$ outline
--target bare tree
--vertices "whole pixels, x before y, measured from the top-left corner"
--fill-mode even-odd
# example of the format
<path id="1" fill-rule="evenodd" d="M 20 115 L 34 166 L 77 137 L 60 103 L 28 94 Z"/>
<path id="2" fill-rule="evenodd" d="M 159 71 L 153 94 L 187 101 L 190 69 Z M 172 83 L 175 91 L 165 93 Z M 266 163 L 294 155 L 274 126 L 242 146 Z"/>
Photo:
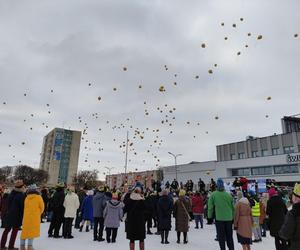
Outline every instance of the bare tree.
<path id="1" fill-rule="evenodd" d="M 0 182 L 5 183 L 7 183 L 9 178 L 12 174 L 13 170 L 13 167 L 9 166 L 5 166 L 5 167 L 0 168 Z"/>
<path id="2" fill-rule="evenodd" d="M 87 170 L 82 170 L 74 177 L 73 181 L 77 189 L 83 187 L 81 188 L 85 187 L 87 189 L 91 189 L 96 187 L 97 183 L 98 175 L 98 171 L 96 170 L 91 171 Z"/>
<path id="3" fill-rule="evenodd" d="M 35 169 L 29 166 L 23 165 L 19 165 L 21 166 L 17 166 L 14 173 L 14 178 L 15 180 L 20 179 L 22 179 L 25 185 L 30 185 L 34 183 L 38 185 L 42 184 L 47 182 L 48 178 L 48 174 L 46 171 L 39 169 Z"/>

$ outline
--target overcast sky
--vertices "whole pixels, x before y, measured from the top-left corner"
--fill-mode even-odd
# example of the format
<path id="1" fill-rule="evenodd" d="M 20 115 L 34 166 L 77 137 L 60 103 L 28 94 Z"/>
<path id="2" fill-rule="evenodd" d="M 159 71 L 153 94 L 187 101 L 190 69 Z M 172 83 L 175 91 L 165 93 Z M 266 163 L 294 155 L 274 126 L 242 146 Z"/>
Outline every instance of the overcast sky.
<path id="1" fill-rule="evenodd" d="M 34 1 L 0 0 L 0 165 L 27 164 L 38 168 L 43 137 L 54 127 L 64 127 L 87 132 L 82 139 L 79 169 L 98 169 L 102 176 L 106 166 L 113 167 L 112 173 L 123 172 L 125 158 L 123 145 L 128 130 L 130 140 L 129 171 L 150 169 L 173 164 L 174 160 L 167 152 L 182 153 L 179 162 L 216 160 L 216 145 L 242 140 L 248 135 L 265 136 L 281 132 L 280 117 L 300 113 L 299 105 L 300 27 L 300 0 L 225 0 L 188 1 L 174 0 L 106 0 L 62 0 Z M 164 86 L 165 92 L 159 92 L 160 86 Z"/>

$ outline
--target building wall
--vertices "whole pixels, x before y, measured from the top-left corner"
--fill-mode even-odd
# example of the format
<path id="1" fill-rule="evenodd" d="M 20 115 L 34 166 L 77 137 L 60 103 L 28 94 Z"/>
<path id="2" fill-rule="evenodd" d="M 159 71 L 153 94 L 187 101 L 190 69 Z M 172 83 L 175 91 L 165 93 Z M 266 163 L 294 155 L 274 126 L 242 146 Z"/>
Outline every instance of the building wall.
<path id="1" fill-rule="evenodd" d="M 207 162 L 200 162 L 188 164 L 180 165 L 177 166 L 177 180 L 180 182 L 186 183 L 186 181 L 191 179 L 194 183 L 197 183 L 200 177 L 206 184 L 210 182 L 211 178 L 215 178 L 216 162 L 217 161 L 209 161 Z M 176 177 L 176 170 L 174 165 L 172 166 L 162 167 L 164 178 L 164 183 L 166 183 L 166 181 L 172 182 Z"/>
<path id="2" fill-rule="evenodd" d="M 79 157 L 81 138 L 81 132 L 75 131 L 74 130 L 73 135 L 71 148 L 70 161 L 68 176 L 68 179 L 67 182 L 72 184 L 74 176 L 77 174 L 78 168 Z"/>
<path id="3" fill-rule="evenodd" d="M 292 133 L 282 134 L 259 138 L 255 138 L 244 141 L 222 145 L 217 146 L 217 161 L 219 162 L 235 160 L 240 159 L 250 158 L 263 157 L 274 155 L 291 153 L 295 153 L 299 152 L 300 138 L 300 132 L 294 132 Z M 294 150 L 290 151 L 292 147 Z"/>
<path id="4" fill-rule="evenodd" d="M 300 160 L 300 156 L 298 152 L 293 154 L 284 154 L 264 157 L 260 157 L 244 159 L 228 161 L 217 162 L 216 165 L 216 173 L 215 171 L 216 178 L 219 177 L 230 180 L 232 180 L 236 177 L 232 173 L 233 170 L 242 169 L 250 169 L 249 174 L 247 177 L 253 179 L 259 179 L 263 178 L 268 179 L 274 179 L 278 182 L 295 182 L 299 181 L 300 177 L 300 170 L 299 166 Z M 278 174 L 274 171 L 276 167 L 277 171 L 280 167 L 283 171 L 285 167 L 289 172 L 289 168 L 294 168 L 298 169 L 298 173 L 288 173 Z M 253 174 L 252 172 L 260 168 L 266 168 L 264 167 L 271 168 L 271 174 Z M 288 162 L 288 156 L 296 156 L 299 155 L 299 161 L 293 162 Z M 242 174 L 238 176 L 244 176 Z"/>
<path id="5" fill-rule="evenodd" d="M 81 131 L 73 131 L 56 128 L 45 136 L 43 142 L 43 146 L 41 155 L 40 168 L 48 172 L 49 175 L 48 184 L 52 186 L 62 181 L 68 184 L 73 182 L 73 176 L 77 173 L 80 148 L 81 136 Z"/>

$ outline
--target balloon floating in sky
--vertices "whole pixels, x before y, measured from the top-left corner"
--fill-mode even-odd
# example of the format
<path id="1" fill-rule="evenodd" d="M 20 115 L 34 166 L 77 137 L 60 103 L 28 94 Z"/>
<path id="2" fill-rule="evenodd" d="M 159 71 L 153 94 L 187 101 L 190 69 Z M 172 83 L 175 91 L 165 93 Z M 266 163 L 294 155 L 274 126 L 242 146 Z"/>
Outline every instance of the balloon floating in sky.
<path id="1" fill-rule="evenodd" d="M 165 92 L 166 90 L 164 86 L 160 86 L 159 91 L 161 92 Z"/>

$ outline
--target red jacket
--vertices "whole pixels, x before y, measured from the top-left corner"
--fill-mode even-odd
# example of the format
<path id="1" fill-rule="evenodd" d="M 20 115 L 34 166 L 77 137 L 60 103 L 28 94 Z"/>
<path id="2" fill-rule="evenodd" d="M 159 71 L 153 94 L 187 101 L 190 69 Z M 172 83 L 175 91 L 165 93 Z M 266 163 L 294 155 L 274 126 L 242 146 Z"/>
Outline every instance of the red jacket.
<path id="1" fill-rule="evenodd" d="M 242 190 L 248 190 L 248 179 L 247 179 L 243 177 L 241 177 L 240 180 L 240 182 L 242 186 Z"/>
<path id="2" fill-rule="evenodd" d="M 192 198 L 192 211 L 193 213 L 202 214 L 204 213 L 204 207 L 203 198 L 200 196 L 196 196 L 195 194 Z"/>

